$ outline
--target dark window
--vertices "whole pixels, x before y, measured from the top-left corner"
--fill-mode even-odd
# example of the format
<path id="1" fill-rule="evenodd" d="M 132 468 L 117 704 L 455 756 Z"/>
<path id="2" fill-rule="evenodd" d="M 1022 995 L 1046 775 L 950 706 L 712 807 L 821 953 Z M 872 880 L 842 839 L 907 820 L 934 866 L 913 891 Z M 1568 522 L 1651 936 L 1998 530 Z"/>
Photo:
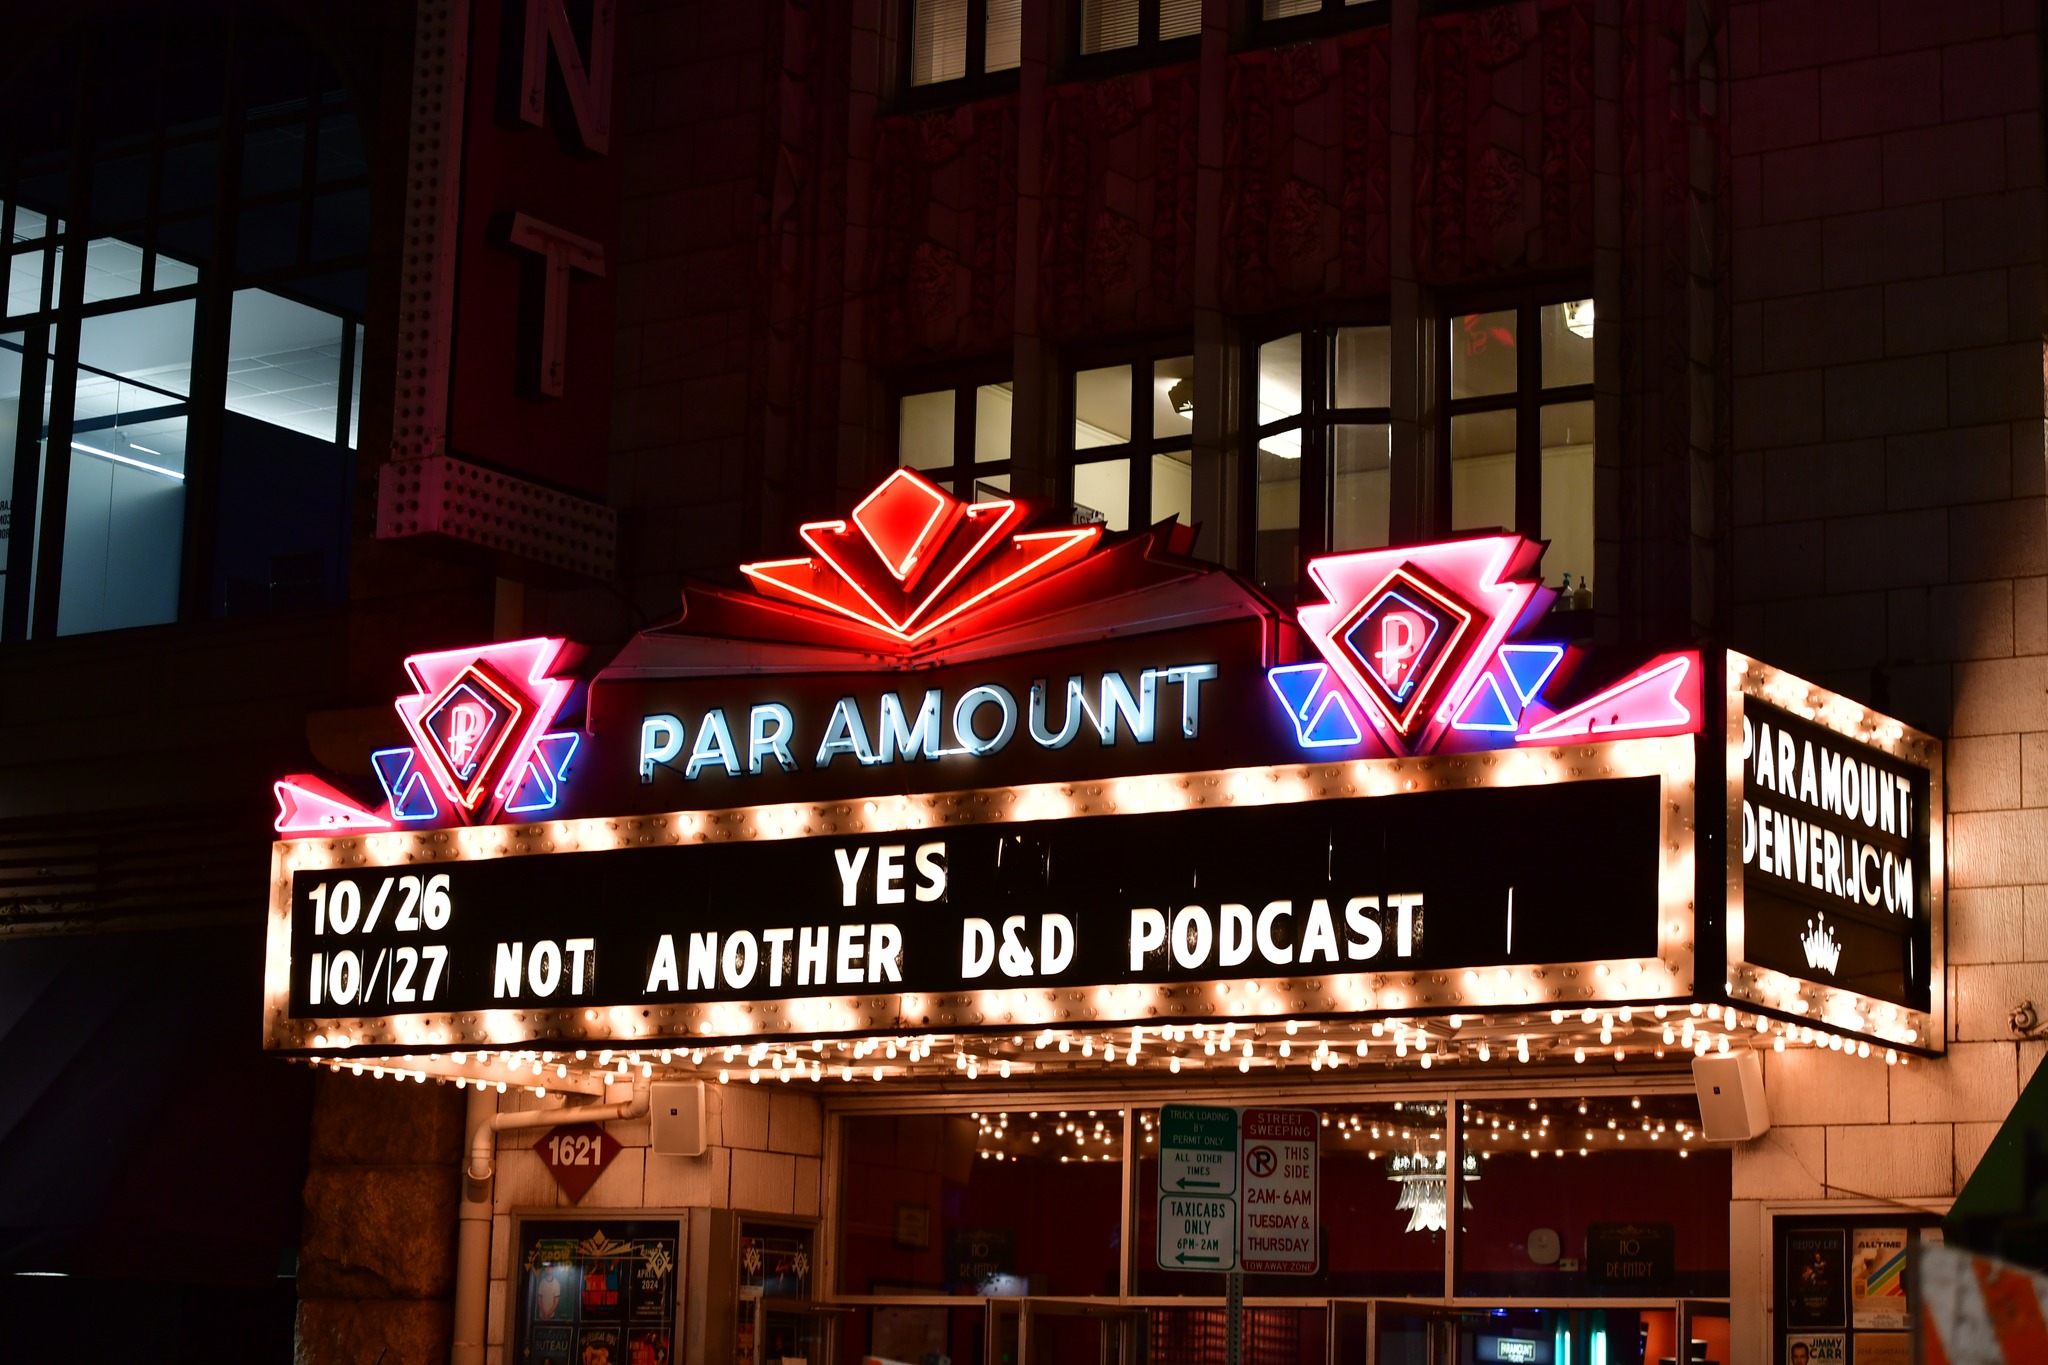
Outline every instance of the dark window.
<path id="1" fill-rule="evenodd" d="M 0 273 L 6 280 L 0 351 L 0 639 L 40 638 L 309 604 L 343 597 L 360 376 L 368 239 L 368 175 L 354 108 L 314 46 L 288 21 L 260 10 L 173 7 L 144 22 L 77 31 L 29 66 L 35 74 L 13 94 L 11 138 L 0 144 Z"/>
<path id="2" fill-rule="evenodd" d="M 982 376 L 945 387 L 922 388 L 902 394 L 897 403 L 898 466 L 915 470 L 964 502 L 990 501 L 1008 496 L 1010 485 L 1010 446 L 1013 388 L 1008 380 Z"/>
<path id="3" fill-rule="evenodd" d="M 908 0 L 909 53 L 908 82 L 913 89 L 964 83 L 970 88 L 988 77 L 1015 70 L 1020 65 L 1022 0 Z M 963 87 L 958 93 L 976 93 Z"/>
<path id="4" fill-rule="evenodd" d="M 1567 574 L 1576 587 L 1591 573 L 1594 551 L 1594 473 L 1593 302 L 1526 298 L 1495 310 L 1453 313 L 1444 319 L 1442 360 L 1448 381 L 1443 448 L 1447 453 L 1451 532 L 1510 529 L 1551 543 L 1544 560 L 1546 581 L 1557 587 Z"/>
<path id="5" fill-rule="evenodd" d="M 1160 354 L 1143 354 L 1120 362 L 1076 369 L 1069 383 L 1070 419 L 1068 453 L 1075 521 L 1100 522 L 1113 532 L 1175 519 L 1186 525 L 1192 521 L 1191 451 L 1194 405 L 1194 364 L 1192 354 L 1171 354 L 1177 345 Z"/>
<path id="6" fill-rule="evenodd" d="M 1390 329 L 1383 325 L 1317 327 L 1281 335 L 1246 348 L 1250 400 L 1247 422 L 1254 438 L 1248 495 L 1249 556 L 1256 581 L 1282 598 L 1292 598 L 1305 561 L 1323 553 L 1381 547 L 1389 543 L 1392 474 L 1389 403 Z"/>

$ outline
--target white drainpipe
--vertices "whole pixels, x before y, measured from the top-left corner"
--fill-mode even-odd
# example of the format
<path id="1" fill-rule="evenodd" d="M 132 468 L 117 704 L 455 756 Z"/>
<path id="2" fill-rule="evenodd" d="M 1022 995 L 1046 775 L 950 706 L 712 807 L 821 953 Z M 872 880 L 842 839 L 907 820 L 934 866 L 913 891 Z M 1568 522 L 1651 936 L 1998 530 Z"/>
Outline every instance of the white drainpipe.
<path id="1" fill-rule="evenodd" d="M 637 1119 L 648 1115 L 649 1091 L 637 1085 L 632 1099 L 617 1103 L 497 1113 L 497 1096 L 480 1088 L 469 1091 L 466 1124 L 470 1136 L 465 1162 L 462 1198 L 459 1205 L 458 1244 L 451 1365 L 483 1365 L 488 1328 L 488 1291 L 493 1204 L 492 1195 L 497 1134 L 506 1130 L 546 1128 L 567 1124 Z"/>

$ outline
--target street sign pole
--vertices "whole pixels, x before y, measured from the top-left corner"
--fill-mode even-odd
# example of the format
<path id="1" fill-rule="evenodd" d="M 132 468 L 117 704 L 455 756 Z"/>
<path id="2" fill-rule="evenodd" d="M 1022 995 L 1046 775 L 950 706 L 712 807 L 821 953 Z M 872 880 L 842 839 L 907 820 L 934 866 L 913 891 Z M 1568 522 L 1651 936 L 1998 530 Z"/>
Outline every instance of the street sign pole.
<path id="1" fill-rule="evenodd" d="M 1225 1355 L 1225 1365 L 1242 1365 L 1244 1276 L 1242 1271 L 1232 1269 L 1227 1278 L 1226 1309 L 1226 1327 L 1227 1341 Z"/>

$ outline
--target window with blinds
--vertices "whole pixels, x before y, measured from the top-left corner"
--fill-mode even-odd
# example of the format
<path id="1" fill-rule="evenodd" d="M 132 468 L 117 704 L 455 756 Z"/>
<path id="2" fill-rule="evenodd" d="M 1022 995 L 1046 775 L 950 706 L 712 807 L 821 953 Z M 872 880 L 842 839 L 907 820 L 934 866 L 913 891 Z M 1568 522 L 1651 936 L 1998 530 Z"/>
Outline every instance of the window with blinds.
<path id="1" fill-rule="evenodd" d="M 1157 0 L 1149 31 L 1144 0 L 1081 0 L 1078 49 L 1082 56 L 1133 51 L 1198 35 L 1201 22 L 1201 0 Z"/>
<path id="2" fill-rule="evenodd" d="M 1020 64 L 1022 0 L 912 0 L 910 82 L 914 88 L 946 84 L 1015 69 Z"/>

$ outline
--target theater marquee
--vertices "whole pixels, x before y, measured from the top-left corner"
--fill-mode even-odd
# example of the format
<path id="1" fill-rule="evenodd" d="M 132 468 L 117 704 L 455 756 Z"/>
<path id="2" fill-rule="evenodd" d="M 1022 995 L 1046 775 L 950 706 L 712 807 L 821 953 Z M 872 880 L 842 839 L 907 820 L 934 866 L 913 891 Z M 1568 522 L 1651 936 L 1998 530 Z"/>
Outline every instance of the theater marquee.
<path id="1" fill-rule="evenodd" d="M 448 1050 L 543 1040 L 677 1044 L 752 1038 L 1384 1014 L 1501 1015 L 1716 999 L 1723 923 L 1739 946 L 1742 901 L 1695 911 L 1722 874 L 1696 861 L 1695 800 L 1706 661 L 1692 650 L 1615 663 L 1552 636 L 1536 544 L 1508 535 L 1329 557 L 1310 566 L 1324 597 L 1292 619 L 1233 574 L 1187 559 L 1175 527 L 1104 539 L 1091 527 L 1032 533 L 1016 504 L 966 506 L 899 472 L 843 520 L 804 527 L 809 557 L 746 567 L 754 592 L 691 586 L 683 613 L 593 671 L 561 640 L 518 641 L 415 657 L 398 713 L 407 742 L 370 756 L 382 801 L 306 773 L 279 781 L 265 1039 L 280 1050 Z M 1790 714 L 1771 717 L 1771 786 L 1746 793 L 1759 872 L 1787 885 L 1750 895 L 1752 1007 L 1791 1008 L 1781 923 L 1818 896 L 1842 955 L 1837 996 L 1890 1000 L 1898 1017 L 1857 1030 L 1888 1038 L 1914 1025 L 1939 964 L 1897 938 L 1899 907 L 1938 914 L 1938 849 L 1930 855 L 1927 770 L 1818 744 L 1811 791 L 1780 776 L 1779 739 L 1814 740 Z"/>

